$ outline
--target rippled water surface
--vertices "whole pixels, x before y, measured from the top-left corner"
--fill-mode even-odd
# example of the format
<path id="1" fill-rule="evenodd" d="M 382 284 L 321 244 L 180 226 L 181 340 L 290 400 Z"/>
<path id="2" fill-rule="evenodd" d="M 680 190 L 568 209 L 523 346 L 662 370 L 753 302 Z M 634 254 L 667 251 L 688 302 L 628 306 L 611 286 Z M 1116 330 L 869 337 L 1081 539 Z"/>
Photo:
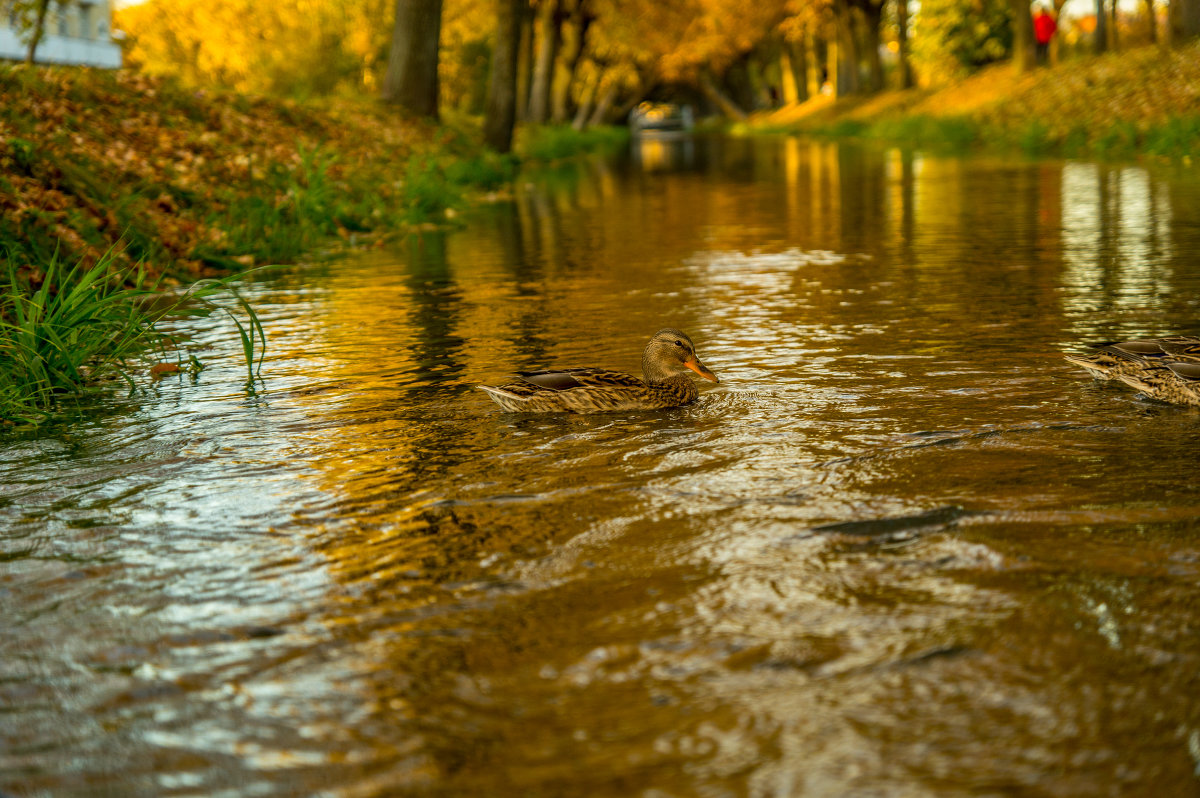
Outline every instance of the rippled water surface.
<path id="1" fill-rule="evenodd" d="M 193 331 L 210 368 L 57 429 L 0 440 L 0 790 L 15 795 L 587 795 L 591 796 L 1192 795 L 1200 791 L 1200 411 L 1151 403 L 1125 387 L 1094 383 L 1058 356 L 1083 341 L 1200 331 L 1200 179 L 1134 167 L 935 156 L 785 140 L 645 141 L 628 161 L 527 176 L 513 199 L 480 209 L 463 229 L 281 272 L 251 287 L 271 337 L 263 384 L 251 397 L 240 389 L 237 341 L 220 325 Z M 473 386 L 521 369 L 590 364 L 638 371 L 643 342 L 664 325 L 685 329 L 721 382 L 678 411 L 587 416 L 504 414 Z"/>

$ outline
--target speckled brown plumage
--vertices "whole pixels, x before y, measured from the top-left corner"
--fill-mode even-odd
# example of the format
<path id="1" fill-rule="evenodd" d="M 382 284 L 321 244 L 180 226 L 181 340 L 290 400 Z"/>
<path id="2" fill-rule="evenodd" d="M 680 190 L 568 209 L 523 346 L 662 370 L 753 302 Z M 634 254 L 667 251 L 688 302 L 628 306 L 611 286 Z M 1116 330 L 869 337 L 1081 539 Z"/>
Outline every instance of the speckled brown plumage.
<path id="1" fill-rule="evenodd" d="M 1188 336 L 1170 336 L 1156 339 L 1139 339 L 1122 342 L 1111 342 L 1092 345 L 1093 352 L 1064 355 L 1068 361 L 1084 368 L 1099 380 L 1116 379 L 1141 391 L 1148 396 L 1165 402 L 1200 406 L 1200 337 Z"/>
<path id="2" fill-rule="evenodd" d="M 657 332 L 643 351 L 643 379 L 621 372 L 597 368 L 576 368 L 550 371 L 518 372 L 519 381 L 499 386 L 479 386 L 502 408 L 511 412 L 559 412 L 592 413 L 646 409 L 664 409 L 688 404 L 698 398 L 698 390 L 688 375 L 693 372 L 716 383 L 717 377 L 702 364 L 696 355 L 694 345 L 688 336 L 680 331 L 668 328 Z"/>

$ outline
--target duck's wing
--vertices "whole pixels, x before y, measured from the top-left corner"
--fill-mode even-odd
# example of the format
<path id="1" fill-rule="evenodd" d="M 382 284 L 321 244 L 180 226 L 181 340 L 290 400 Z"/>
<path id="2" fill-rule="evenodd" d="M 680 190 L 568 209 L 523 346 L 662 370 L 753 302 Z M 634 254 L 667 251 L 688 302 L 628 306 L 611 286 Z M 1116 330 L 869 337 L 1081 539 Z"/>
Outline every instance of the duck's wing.
<path id="1" fill-rule="evenodd" d="M 1188 382 L 1200 387 L 1200 363 L 1186 362 L 1169 362 L 1166 365 L 1176 376 Z"/>
<path id="2" fill-rule="evenodd" d="M 1200 364 L 1200 338 L 1189 336 L 1175 336 L 1173 337 L 1159 340 L 1160 347 L 1172 359 L 1185 362 Z"/>
<path id="3" fill-rule="evenodd" d="M 1143 362 L 1164 359 L 1167 354 L 1158 340 L 1152 339 L 1138 339 L 1129 341 L 1115 342 L 1104 342 L 1090 345 L 1095 349 L 1122 359 Z"/>
<path id="4" fill-rule="evenodd" d="M 1167 360 L 1179 360 L 1193 362 L 1200 362 L 1200 338 L 1189 336 L 1170 336 L 1156 339 L 1138 339 L 1120 342 L 1108 342 L 1093 344 L 1092 348 L 1124 359 L 1142 362 L 1151 362 Z"/>
<path id="5" fill-rule="evenodd" d="M 645 388 L 645 384 L 642 380 L 625 373 L 596 368 L 577 368 L 547 371 L 516 372 L 522 382 L 539 389 L 558 391 L 564 391 L 576 388 L 612 388 L 616 387 Z"/>

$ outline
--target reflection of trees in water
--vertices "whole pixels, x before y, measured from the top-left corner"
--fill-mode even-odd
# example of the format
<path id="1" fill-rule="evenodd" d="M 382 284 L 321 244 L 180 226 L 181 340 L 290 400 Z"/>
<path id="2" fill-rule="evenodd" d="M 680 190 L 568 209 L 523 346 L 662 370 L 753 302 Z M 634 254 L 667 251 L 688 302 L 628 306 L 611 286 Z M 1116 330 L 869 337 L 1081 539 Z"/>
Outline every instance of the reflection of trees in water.
<path id="1" fill-rule="evenodd" d="M 456 333 L 460 324 L 463 301 L 462 289 L 456 284 L 447 260 L 445 232 L 436 232 L 411 236 L 406 240 L 407 267 L 403 273 L 409 301 L 413 343 L 413 357 L 419 370 L 419 379 L 433 383 L 446 382 L 463 372 L 463 362 L 461 356 L 464 339 Z"/>
<path id="2" fill-rule="evenodd" d="M 564 754 L 580 752 L 567 739 L 581 718 L 622 720 L 621 706 L 644 708 L 640 729 L 678 720 L 670 709 L 650 708 L 645 683 L 565 694 L 543 671 L 585 661 L 597 628 L 644 602 L 644 582 L 598 574 L 538 590 L 513 590 L 486 564 L 494 554 L 534 560 L 587 525 L 642 517 L 628 491 L 588 492 L 585 487 L 635 481 L 626 462 L 602 452 L 622 445 L 608 438 L 578 470 L 557 444 L 538 457 L 511 444 L 514 438 L 540 444 L 574 437 L 570 424 L 479 414 L 466 397 L 480 370 L 547 364 L 565 327 L 574 340 L 591 335 L 638 342 L 665 310 L 711 323 L 710 302 L 729 301 L 768 307 L 782 330 L 837 324 L 884 329 L 871 354 L 937 353 L 937 358 L 895 368 L 941 370 L 949 359 L 966 363 L 984 347 L 990 369 L 1002 336 L 1036 350 L 1053 346 L 1069 324 L 1125 307 L 1142 308 L 1177 289 L 1174 238 L 1195 234 L 1195 220 L 1170 211 L 1187 205 L 1142 170 L 962 159 L 821 142 L 745 140 L 709 143 L 696 158 L 703 172 L 632 174 L 585 165 L 526 180 L 512 200 L 479 210 L 468 231 L 423 236 L 410 242 L 397 272 L 401 292 L 368 294 L 356 312 L 384 360 L 393 348 L 406 360 L 393 386 L 374 382 L 370 394 L 340 396 L 322 469 L 330 492 L 339 496 L 319 545 L 345 590 L 324 611 L 331 637 L 361 660 L 355 672 L 373 707 L 355 720 L 355 732 L 378 747 L 378 762 L 410 761 L 414 772 L 471 790 L 514 762 L 551 762 L 543 747 L 561 725 Z M 754 258 L 795 250 L 824 250 L 852 257 L 805 260 L 788 279 L 767 280 Z M 943 454 L 946 474 L 972 474 L 965 448 L 929 447 Z M 1143 473 L 1155 459 L 1151 446 L 1115 459 L 1129 473 Z M 895 411 L 898 429 L 917 429 L 926 406 L 915 403 Z M 914 460 L 913 474 L 896 467 L 895 478 L 911 485 L 928 476 L 930 459 Z M 696 583 L 656 576 L 656 590 L 677 587 L 686 605 Z M 579 762 L 564 759 L 564 784 L 579 785 Z M 631 621 L 628 645 L 635 651 L 647 627 Z M 863 472 L 873 491 L 888 492 L 887 477 Z M 1093 469 L 1084 493 L 1113 483 Z M 393 326 L 368 323 L 390 312 L 402 320 Z M 657 453 L 636 464 L 652 474 Z M 520 730 L 533 725 L 542 730 L 527 741 Z M 516 707 L 527 714 L 519 724 L 507 714 Z M 971 336 L 994 328 L 994 341 Z"/>
<path id="3" fill-rule="evenodd" d="M 1180 289 L 1180 279 L 1188 279 L 1195 270 L 1176 253 L 1194 250 L 1186 236 L 1196 229 L 1195 209 L 1200 205 L 1195 189 L 1178 180 L 1158 180 L 1144 168 L 1084 163 L 1068 163 L 1062 167 L 1063 309 L 1072 319 L 1072 329 L 1082 335 L 1137 335 L 1155 332 L 1155 318 L 1164 311 L 1189 307 L 1189 292 Z"/>

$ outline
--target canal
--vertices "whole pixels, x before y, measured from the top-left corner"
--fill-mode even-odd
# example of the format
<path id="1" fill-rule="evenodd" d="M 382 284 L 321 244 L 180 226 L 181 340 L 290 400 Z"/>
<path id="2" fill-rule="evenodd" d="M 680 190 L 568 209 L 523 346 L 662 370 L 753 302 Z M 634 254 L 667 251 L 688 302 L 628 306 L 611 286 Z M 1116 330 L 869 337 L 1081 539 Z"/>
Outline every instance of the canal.
<path id="1" fill-rule="evenodd" d="M 1200 176 L 1192 170 L 936 153 L 783 138 L 642 139 L 628 157 L 523 175 L 512 196 L 472 211 L 463 227 L 275 272 L 246 288 L 270 335 L 262 383 L 247 395 L 236 337 L 216 320 L 190 322 L 191 344 L 209 368 L 98 407 L 76 423 L 0 439 L 0 791 L 13 795 L 647 796 L 1186 795 L 1200 790 L 1200 411 L 1150 402 L 1123 385 L 1095 383 L 1060 356 L 1089 342 L 1200 331 Z M 504 414 L 475 384 L 498 384 L 516 370 L 591 364 L 638 373 L 642 346 L 662 326 L 685 330 L 720 381 L 683 409 L 584 416 Z"/>

